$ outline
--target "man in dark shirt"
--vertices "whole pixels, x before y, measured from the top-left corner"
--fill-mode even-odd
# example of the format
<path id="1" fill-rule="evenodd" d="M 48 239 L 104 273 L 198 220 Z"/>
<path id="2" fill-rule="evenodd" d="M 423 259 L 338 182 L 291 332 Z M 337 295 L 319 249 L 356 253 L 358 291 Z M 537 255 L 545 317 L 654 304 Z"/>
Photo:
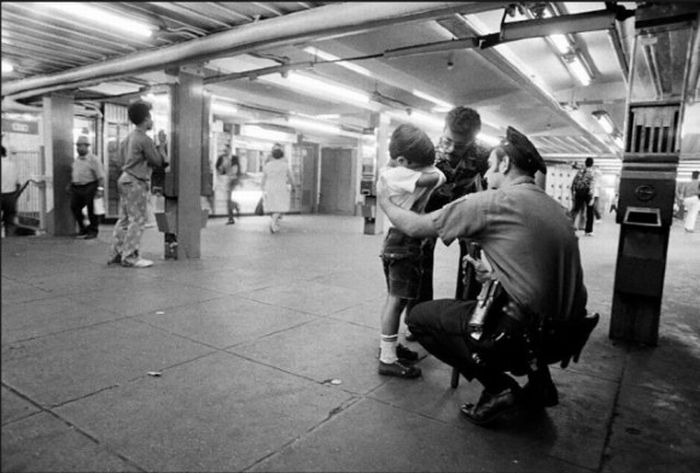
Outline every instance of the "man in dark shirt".
<path id="1" fill-rule="evenodd" d="M 489 149 L 478 143 L 476 137 L 482 127 L 479 114 L 472 108 L 461 106 L 452 109 L 446 116 L 444 129 L 436 153 L 436 167 L 442 171 L 448 181 L 433 192 L 425 208 L 426 213 L 437 209 L 469 193 L 484 190 L 483 176 L 488 167 Z M 422 277 L 418 302 L 433 299 L 433 275 L 435 238 L 425 238 L 422 247 Z M 458 266 L 457 293 L 461 295 L 464 283 L 461 274 L 462 259 L 467 253 L 467 242 L 460 239 L 460 256 Z"/>
<path id="2" fill-rule="evenodd" d="M 138 101 L 131 104 L 128 108 L 129 119 L 136 127 L 121 144 L 120 153 L 123 163 L 122 172 L 118 180 L 119 199 L 119 218 L 115 225 L 112 244 L 108 264 L 120 264 L 126 267 L 143 268 L 151 266 L 153 261 L 139 257 L 139 248 L 147 217 L 147 205 L 152 168 L 162 168 L 167 166 L 165 159 L 151 138 L 145 133 L 153 128 L 150 103 Z"/>

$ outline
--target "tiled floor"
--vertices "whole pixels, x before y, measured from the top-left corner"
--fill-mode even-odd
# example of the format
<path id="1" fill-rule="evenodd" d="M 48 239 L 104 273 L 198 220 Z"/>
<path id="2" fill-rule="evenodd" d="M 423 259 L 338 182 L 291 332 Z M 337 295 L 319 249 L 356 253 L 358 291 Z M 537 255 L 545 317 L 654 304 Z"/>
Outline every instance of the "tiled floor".
<path id="1" fill-rule="evenodd" d="M 382 235 L 364 235 L 362 217 L 285 216 L 281 233 L 269 234 L 265 217 L 243 217 L 230 227 L 221 219 L 211 219 L 202 233 L 202 258 L 188 261 L 162 261 L 162 235 L 150 228 L 144 235 L 142 254 L 157 261 L 151 269 L 130 269 L 105 266 L 111 227 L 105 225 L 98 240 L 42 237 L 3 239 L 2 251 L 2 471 L 479 471 L 618 472 L 695 471 L 700 463 L 700 415 L 700 233 L 686 234 L 679 225 L 672 228 L 658 348 L 646 348 L 611 342 L 607 336 L 619 229 L 610 219 L 596 225 L 594 237 L 580 239 L 590 308 L 603 316 L 578 365 L 552 371 L 560 390 L 560 405 L 539 414 L 519 414 L 492 428 L 479 428 L 460 419 L 459 404 L 478 395 L 480 388 L 463 380 L 456 391 L 449 387 L 450 369 L 430 356 L 419 362 L 424 375 L 416 380 L 387 379 L 376 374 L 379 316 L 385 289 L 378 253 Z M 436 255 L 436 298 L 453 296 L 458 248 L 439 245 Z"/>

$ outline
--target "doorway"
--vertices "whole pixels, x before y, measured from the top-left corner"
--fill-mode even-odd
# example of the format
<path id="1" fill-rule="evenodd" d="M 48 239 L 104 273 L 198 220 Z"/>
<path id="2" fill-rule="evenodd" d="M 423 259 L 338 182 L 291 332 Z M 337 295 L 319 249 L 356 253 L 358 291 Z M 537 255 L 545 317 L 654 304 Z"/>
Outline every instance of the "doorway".
<path id="1" fill-rule="evenodd" d="M 319 200 L 319 214 L 354 215 L 356 208 L 354 196 L 355 192 L 356 156 L 354 150 L 345 148 L 322 148 L 321 155 L 321 180 Z"/>

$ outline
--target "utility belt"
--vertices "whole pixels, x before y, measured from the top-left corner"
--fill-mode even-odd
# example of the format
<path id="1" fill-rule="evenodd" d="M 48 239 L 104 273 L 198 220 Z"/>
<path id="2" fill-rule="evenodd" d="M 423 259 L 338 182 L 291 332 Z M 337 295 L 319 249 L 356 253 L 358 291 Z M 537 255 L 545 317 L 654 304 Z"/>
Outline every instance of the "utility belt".
<path id="1" fill-rule="evenodd" d="M 73 183 L 72 184 L 73 187 L 83 188 L 95 185 L 99 184 L 98 183 L 98 181 L 93 181 L 85 184 Z"/>
<path id="2" fill-rule="evenodd" d="M 540 350 L 538 344 L 539 339 L 536 335 L 539 331 L 538 317 L 522 307 L 510 297 L 497 280 L 487 280 L 482 283 L 482 287 L 473 310 L 468 319 L 466 330 L 466 341 L 471 350 L 474 362 L 480 365 L 489 365 L 521 375 L 535 369 L 538 361 L 537 356 Z"/>
<path id="3" fill-rule="evenodd" d="M 546 319 L 523 307 L 510 297 L 497 280 L 490 280 L 483 283 L 475 305 L 467 323 L 465 340 L 472 352 L 473 361 L 478 365 L 487 365 L 511 372 L 517 376 L 526 374 L 537 369 L 537 366 L 559 362 L 562 368 L 566 368 L 571 360 L 578 362 L 580 354 L 589 337 L 599 320 L 599 314 L 586 315 L 570 320 L 560 320 Z"/>

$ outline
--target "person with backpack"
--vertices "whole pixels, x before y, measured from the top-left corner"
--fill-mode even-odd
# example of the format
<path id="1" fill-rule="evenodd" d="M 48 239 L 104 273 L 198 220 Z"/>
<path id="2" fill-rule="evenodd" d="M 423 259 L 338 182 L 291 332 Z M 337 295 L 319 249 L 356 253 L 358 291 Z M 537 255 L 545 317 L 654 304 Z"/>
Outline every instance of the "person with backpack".
<path id="1" fill-rule="evenodd" d="M 585 161 L 585 167 L 577 172 L 572 182 L 572 196 L 573 206 L 571 211 L 571 215 L 574 224 L 574 228 L 580 230 L 584 229 L 586 235 L 591 237 L 593 224 L 593 188 L 595 176 L 594 175 L 593 165 L 594 161 L 592 157 L 588 157 Z M 580 220 L 585 218 L 585 229 Z"/>

